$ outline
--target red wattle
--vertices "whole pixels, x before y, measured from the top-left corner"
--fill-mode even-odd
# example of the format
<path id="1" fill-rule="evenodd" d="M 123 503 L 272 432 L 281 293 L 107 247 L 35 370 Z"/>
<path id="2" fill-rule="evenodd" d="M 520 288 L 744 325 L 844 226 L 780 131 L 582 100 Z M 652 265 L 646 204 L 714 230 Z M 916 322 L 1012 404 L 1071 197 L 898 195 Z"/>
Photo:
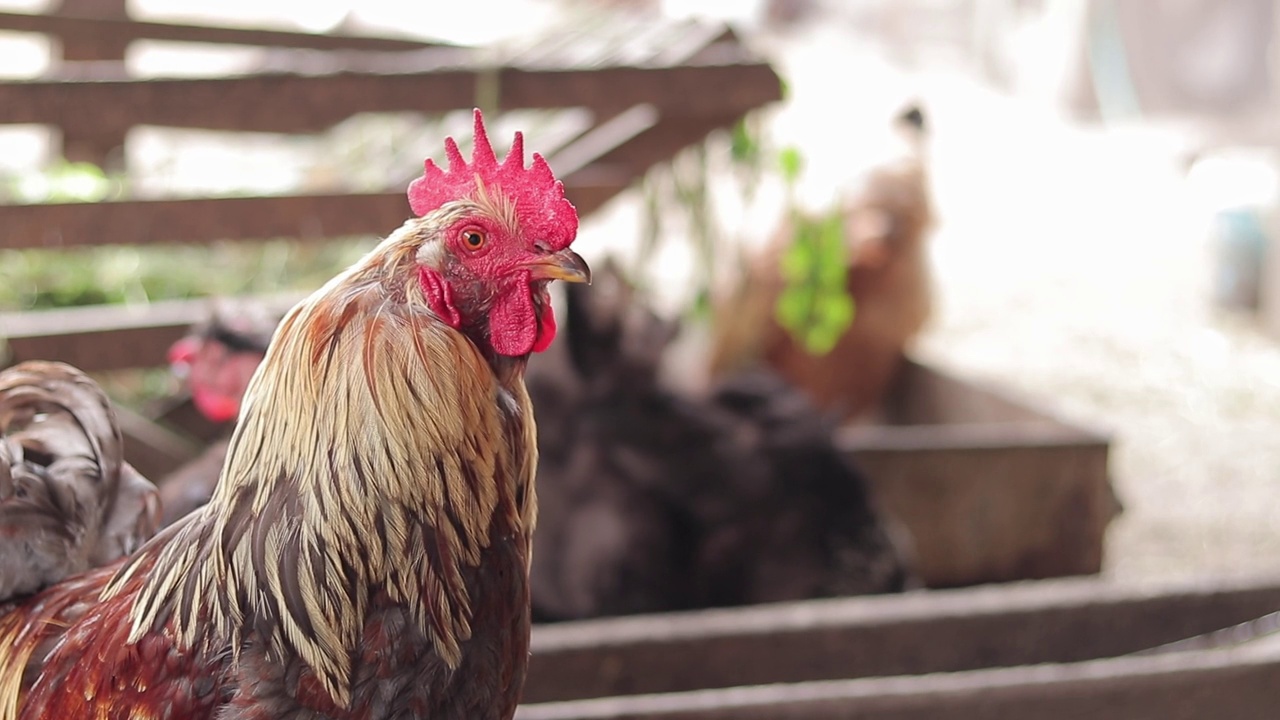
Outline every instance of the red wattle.
<path id="1" fill-rule="evenodd" d="M 508 356 L 520 356 L 528 354 L 534 349 L 538 339 L 538 323 L 533 304 L 531 290 L 527 281 L 516 282 L 513 287 L 495 301 L 489 312 L 490 344 L 497 353 Z"/>
<path id="2" fill-rule="evenodd" d="M 554 311 L 549 302 L 543 304 L 543 308 L 538 337 L 533 347 L 533 352 L 542 352 L 548 349 L 555 337 L 557 330 L 556 321 L 554 315 Z"/>

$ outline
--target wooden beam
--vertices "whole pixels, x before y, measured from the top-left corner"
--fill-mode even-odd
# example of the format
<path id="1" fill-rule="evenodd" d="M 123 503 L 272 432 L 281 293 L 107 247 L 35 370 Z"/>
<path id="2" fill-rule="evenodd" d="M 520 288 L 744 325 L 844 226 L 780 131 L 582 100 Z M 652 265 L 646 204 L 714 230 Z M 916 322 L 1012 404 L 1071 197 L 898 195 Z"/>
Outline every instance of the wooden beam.
<path id="1" fill-rule="evenodd" d="M 202 448 L 198 443 L 177 434 L 120 405 L 114 407 L 124 440 L 125 459 L 143 476 L 157 484 L 169 473 L 186 462 L 198 455 Z"/>
<path id="2" fill-rule="evenodd" d="M 480 71 L 462 66 L 473 55 L 445 50 L 425 50 L 412 53 L 346 56 L 340 53 L 304 57 L 289 65 L 287 72 L 226 77 L 130 80 L 121 72 L 98 68 L 93 78 L 19 80 L 0 84 L 0 123 L 63 124 L 84 116 L 84 107 L 94 108 L 94 116 L 102 123 L 266 132 L 310 132 L 322 130 L 358 112 L 442 112 L 470 106 L 476 101 Z M 737 62 L 670 67 L 607 67 L 591 69 L 502 69 L 497 72 L 500 109 L 588 107 L 607 116 L 641 103 L 653 104 L 665 118 L 736 115 L 780 99 L 780 80 L 767 64 L 744 60 Z"/>
<path id="3" fill-rule="evenodd" d="M 380 193 L 210 198 L 0 206 L 0 248 L 41 248 L 54 249 L 90 245 L 144 245 L 166 243 L 205 243 L 222 239 L 243 240 L 287 237 L 305 240 L 329 239 L 363 235 L 382 236 L 399 227 L 411 214 L 403 191 Z M 565 177 L 566 193 L 582 215 L 588 215 L 632 183 L 633 177 L 604 170 Z"/>
<path id="4" fill-rule="evenodd" d="M 813 601 L 736 609 L 654 615 L 559 624 L 535 628 L 525 702 L 540 702 L 794 682 L 963 671 L 999 666 L 1081 661 L 1130 653 L 1235 624 L 1280 609 L 1280 579 L 1230 584 L 1201 583 L 1160 588 L 1123 586 L 1096 579 L 1070 579 L 885 596 Z"/>
<path id="5" fill-rule="evenodd" d="M 521 706 L 515 716 L 519 720 L 789 720 L 932 720 L 939 717 L 953 720 L 1166 720 L 1170 718 L 1212 718 L 1216 720 L 1252 720 L 1275 717 L 1275 693 L 1280 684 L 1280 657 L 1258 653 L 1207 651 L 1156 657 L 1124 657 L 1078 663 L 992 669 L 961 673 L 903 677 L 877 677 L 831 682 L 809 682 Z"/>
<path id="6" fill-rule="evenodd" d="M 361 50 L 384 51 L 410 50 L 445 45 L 441 43 L 404 38 L 363 36 L 337 33 L 326 34 L 139 21 L 122 18 L 89 17 L 81 15 L 54 15 L 0 12 L 0 30 L 47 34 L 68 41 L 122 45 L 139 40 L 149 40 L 324 50 Z"/>
<path id="7" fill-rule="evenodd" d="M 655 165 L 668 161 L 683 149 L 699 142 L 715 130 L 732 127 L 746 112 L 717 113 L 695 116 L 664 113 L 647 102 L 632 107 L 602 123 L 556 155 L 554 167 L 562 171 L 567 168 L 587 167 L 604 168 L 638 178 Z"/>
<path id="8" fill-rule="evenodd" d="M 58 248 L 98 244 L 150 244 L 166 242 L 199 243 L 221 238 L 296 237 L 306 239 L 385 234 L 402 223 L 409 213 L 403 192 L 377 194 L 208 199 L 7 206 L 0 206 L 1 247 Z M 162 365 L 168 347 L 193 324 L 206 318 L 210 307 L 208 299 L 166 301 L 137 306 L 106 305 L 0 314 L 0 337 L 7 342 L 11 362 L 33 359 L 59 359 L 91 372 Z M 566 176 L 566 193 L 585 217 L 627 187 L 633 177 L 588 167 Z M 285 295 L 262 299 L 282 312 L 301 296 Z"/>
<path id="9" fill-rule="evenodd" d="M 101 167 L 114 169 L 122 166 L 124 161 L 122 150 L 129 130 L 129 124 L 99 122 L 96 113 L 83 113 L 60 124 L 61 135 L 60 139 L 62 155 L 69 161 L 92 163 Z M 121 38 L 82 33 L 60 37 L 60 47 L 55 44 L 54 59 L 60 57 L 63 62 L 121 62 L 125 59 L 128 43 Z M 127 0 L 58 0 L 56 14 L 92 14 L 101 18 L 127 20 Z M 47 15 L 52 20 L 60 19 L 58 15 Z"/>
<path id="10" fill-rule="evenodd" d="M 210 299 L 160 301 L 143 305 L 104 305 L 62 309 L 5 313 L 0 313 L 0 338 L 8 347 L 10 364 L 35 359 L 57 360 L 69 363 L 87 372 L 98 372 L 164 365 L 169 345 L 184 335 L 193 324 L 207 319 L 212 303 Z M 301 298 L 301 294 L 262 296 L 259 301 L 281 314 Z"/>
<path id="11" fill-rule="evenodd" d="M 207 241 L 233 231 L 265 236 L 331 237 L 369 232 L 369 228 L 393 229 L 407 217 L 407 209 L 394 209 L 405 201 L 402 193 L 373 196 L 336 196 L 296 198 L 242 198 L 145 203 L 110 203 L 67 206 L 68 212 L 49 212 L 50 206 L 0 206 L 0 224 L 20 221 L 35 229 L 43 222 L 51 223 L 43 244 L 14 245 L 10 247 L 66 247 L 112 240 L 136 243 Z M 102 305 L 52 310 L 0 313 L 0 339 L 7 343 L 10 363 L 33 359 L 60 360 L 92 372 L 162 365 L 167 349 L 194 324 L 208 317 L 209 300 L 161 301 L 141 306 Z M 624 186 L 612 184 L 603 186 L 577 186 L 581 192 L 569 194 L 584 215 L 608 200 Z M 285 211 L 267 202 L 284 200 Z M 324 219 L 333 216 L 337 225 L 324 226 Z M 260 213 L 256 226 L 243 224 Z M 166 218 L 178 218 L 178 225 L 166 225 Z M 298 233 L 299 225 L 310 227 L 313 231 Z M 201 216 L 211 225 L 198 225 Z M 103 227 L 104 233 L 94 233 L 95 226 Z M 218 217 L 233 218 L 222 225 Z M 4 240 L 12 242 L 16 235 L 8 234 Z M 342 231 L 325 234 L 324 228 Z M 322 218 L 306 214 L 319 212 Z"/>

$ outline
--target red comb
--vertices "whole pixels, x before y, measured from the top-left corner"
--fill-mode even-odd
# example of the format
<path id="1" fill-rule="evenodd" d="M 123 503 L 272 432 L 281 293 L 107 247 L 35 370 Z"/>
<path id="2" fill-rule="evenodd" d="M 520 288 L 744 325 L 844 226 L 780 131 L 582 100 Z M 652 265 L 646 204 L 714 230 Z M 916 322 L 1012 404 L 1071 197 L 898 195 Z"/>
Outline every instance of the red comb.
<path id="1" fill-rule="evenodd" d="M 408 188 L 408 198 L 413 212 L 421 217 L 449 202 L 470 197 L 482 183 L 487 191 L 503 195 L 514 203 L 517 217 L 525 234 L 533 240 L 543 242 L 555 250 L 564 249 L 574 240 L 579 220 L 574 206 L 564 197 L 563 184 L 556 179 L 543 157 L 537 153 L 533 153 L 531 167 L 524 168 L 523 135 L 516 131 L 511 149 L 500 165 L 485 132 L 481 111 L 477 108 L 474 112 L 474 145 L 471 164 L 463 158 L 455 141 L 450 136 L 445 142 L 449 171 L 443 171 L 430 159 L 425 160 L 423 176 L 413 181 Z"/>

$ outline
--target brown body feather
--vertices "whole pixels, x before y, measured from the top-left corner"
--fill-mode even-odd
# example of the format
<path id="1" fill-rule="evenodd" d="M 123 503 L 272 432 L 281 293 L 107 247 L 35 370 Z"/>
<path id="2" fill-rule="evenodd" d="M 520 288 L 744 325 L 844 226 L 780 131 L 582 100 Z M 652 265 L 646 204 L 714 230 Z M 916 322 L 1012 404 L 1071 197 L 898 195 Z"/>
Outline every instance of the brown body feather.
<path id="1" fill-rule="evenodd" d="M 514 711 L 528 658 L 528 571 L 535 507 L 532 483 L 536 457 L 533 418 L 521 375 L 526 358 L 497 356 L 480 334 L 448 326 L 427 308 L 412 268 L 425 238 L 456 219 L 447 214 L 408 223 L 359 263 L 286 315 L 249 388 L 219 486 L 209 504 L 168 528 L 124 565 L 105 588 L 102 599 L 74 622 L 22 699 L 15 702 L 17 662 L 0 673 L 5 702 L 22 717 L 185 718 L 509 718 Z M 55 588 L 32 601 L 77 604 L 95 595 L 102 583 Z M 459 203 L 452 213 L 477 212 L 475 204 Z"/>

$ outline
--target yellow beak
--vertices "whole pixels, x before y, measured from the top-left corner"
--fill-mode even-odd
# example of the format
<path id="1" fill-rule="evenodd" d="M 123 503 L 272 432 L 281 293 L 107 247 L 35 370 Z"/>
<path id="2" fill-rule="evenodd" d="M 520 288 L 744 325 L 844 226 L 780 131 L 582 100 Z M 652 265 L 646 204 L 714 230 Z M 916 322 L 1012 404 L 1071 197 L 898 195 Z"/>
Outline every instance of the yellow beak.
<path id="1" fill-rule="evenodd" d="M 558 252 L 541 257 L 528 265 L 532 278 L 542 280 L 561 280 L 566 282 L 583 283 L 591 284 L 591 271 L 585 260 L 581 256 L 569 249 L 565 249 Z"/>

